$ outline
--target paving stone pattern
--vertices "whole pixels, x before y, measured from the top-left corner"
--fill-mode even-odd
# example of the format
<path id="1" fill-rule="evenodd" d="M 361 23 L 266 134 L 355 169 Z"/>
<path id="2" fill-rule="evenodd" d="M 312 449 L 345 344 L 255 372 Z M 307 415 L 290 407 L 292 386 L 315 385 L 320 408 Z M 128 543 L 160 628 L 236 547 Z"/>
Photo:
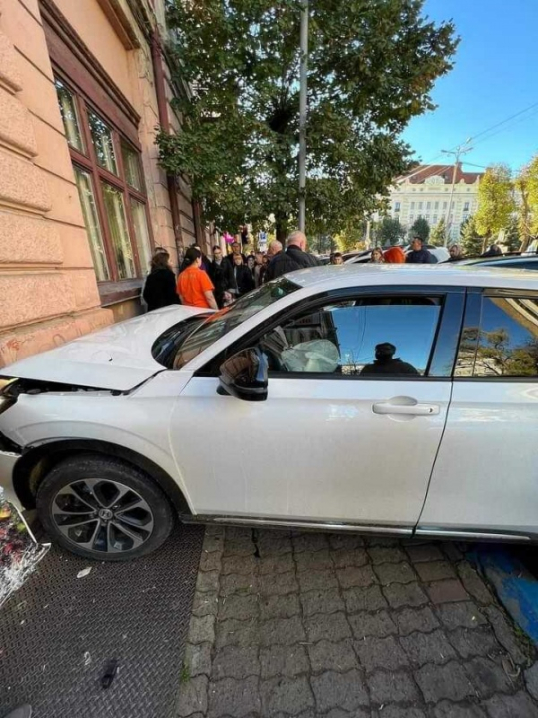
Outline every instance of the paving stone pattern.
<path id="1" fill-rule="evenodd" d="M 310 718 L 538 718 L 538 667 L 532 647 L 512 626 L 487 585 L 455 544 L 368 539 L 344 534 L 306 533 L 207 527 L 182 675 L 177 718 L 284 718 L 288 716 Z"/>

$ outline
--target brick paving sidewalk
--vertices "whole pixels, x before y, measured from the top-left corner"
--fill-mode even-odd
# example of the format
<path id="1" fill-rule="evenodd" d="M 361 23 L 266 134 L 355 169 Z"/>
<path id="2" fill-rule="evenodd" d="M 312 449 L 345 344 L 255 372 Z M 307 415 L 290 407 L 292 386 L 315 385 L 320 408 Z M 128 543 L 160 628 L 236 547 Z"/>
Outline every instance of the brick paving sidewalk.
<path id="1" fill-rule="evenodd" d="M 365 539 L 351 535 L 304 533 L 209 527 L 206 532 L 181 681 L 179 718 L 279 716 L 343 718 L 538 718 L 538 664 L 534 664 L 534 649 L 516 632 L 484 582 L 454 545 Z"/>

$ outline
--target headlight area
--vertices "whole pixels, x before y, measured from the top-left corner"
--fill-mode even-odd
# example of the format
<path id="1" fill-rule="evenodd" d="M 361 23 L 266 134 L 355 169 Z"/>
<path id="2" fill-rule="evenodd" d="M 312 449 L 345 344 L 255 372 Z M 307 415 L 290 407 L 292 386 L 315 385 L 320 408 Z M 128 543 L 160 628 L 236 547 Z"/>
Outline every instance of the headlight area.
<path id="1" fill-rule="evenodd" d="M 0 415 L 10 407 L 16 403 L 19 391 L 17 386 L 19 381 L 17 378 L 7 377 L 0 377 Z"/>

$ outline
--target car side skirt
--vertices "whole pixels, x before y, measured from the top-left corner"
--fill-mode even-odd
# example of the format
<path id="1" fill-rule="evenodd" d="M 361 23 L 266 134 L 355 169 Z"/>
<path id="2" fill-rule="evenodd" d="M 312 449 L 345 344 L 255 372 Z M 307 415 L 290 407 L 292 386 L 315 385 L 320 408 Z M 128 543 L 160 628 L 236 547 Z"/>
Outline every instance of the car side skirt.
<path id="1" fill-rule="evenodd" d="M 460 529 L 451 529 L 439 527 L 419 527 L 414 531 L 414 536 L 419 537 L 437 538 L 442 539 L 484 541 L 500 541 L 504 542 L 509 541 L 515 542 L 538 541 L 538 535 L 532 535 L 517 532 L 503 533 L 495 531 Z"/>
<path id="2" fill-rule="evenodd" d="M 259 517 L 244 517 L 213 515 L 190 515 L 188 516 L 180 516 L 180 520 L 185 523 L 192 523 L 213 524 L 234 526 L 278 528 L 291 529 L 323 530 L 328 531 L 364 533 L 382 535 L 413 536 L 413 528 L 407 527 L 384 525 L 369 525 L 333 522 L 319 522 L 304 520 L 272 519 Z"/>
<path id="3" fill-rule="evenodd" d="M 326 522 L 319 522 L 304 520 L 273 519 L 262 517 L 244 517 L 224 515 L 200 515 L 179 515 L 181 522 L 187 524 L 209 524 L 227 526 L 241 526 L 253 528 L 318 530 L 322 531 L 347 532 L 380 536 L 389 536 L 446 540 L 467 541 L 526 542 L 538 542 L 538 535 L 514 532 L 506 533 L 495 531 L 445 528 L 424 526 L 415 528 L 387 525 L 371 525 L 352 523 Z"/>

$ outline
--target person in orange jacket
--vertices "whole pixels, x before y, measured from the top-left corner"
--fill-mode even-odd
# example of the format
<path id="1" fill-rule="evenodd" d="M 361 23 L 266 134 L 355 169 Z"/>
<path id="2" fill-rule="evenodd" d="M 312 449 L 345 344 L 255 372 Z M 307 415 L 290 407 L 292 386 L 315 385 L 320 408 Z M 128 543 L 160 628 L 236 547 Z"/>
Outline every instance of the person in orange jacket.
<path id="1" fill-rule="evenodd" d="M 393 246 L 384 252 L 384 259 L 386 263 L 393 263 L 400 264 L 405 263 L 406 259 L 405 254 L 401 247 L 397 246 Z"/>

